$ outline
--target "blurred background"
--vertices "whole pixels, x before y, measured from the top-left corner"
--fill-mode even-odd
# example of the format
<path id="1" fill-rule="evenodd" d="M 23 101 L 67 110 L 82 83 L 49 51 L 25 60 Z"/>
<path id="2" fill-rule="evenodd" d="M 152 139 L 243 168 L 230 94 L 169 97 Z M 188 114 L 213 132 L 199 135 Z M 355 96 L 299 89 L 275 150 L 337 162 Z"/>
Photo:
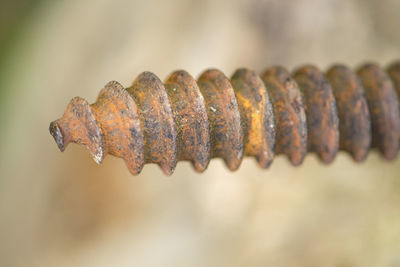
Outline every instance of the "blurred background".
<path id="1" fill-rule="evenodd" d="M 374 151 L 363 164 L 356 165 L 347 154 L 341 152 L 332 165 L 324 166 L 313 155 L 309 155 L 301 167 L 293 168 L 285 157 L 279 156 L 268 171 L 259 169 L 254 159 L 245 159 L 237 172 L 229 172 L 220 159 L 213 160 L 204 174 L 196 174 L 189 163 L 179 163 L 172 177 L 165 177 L 157 165 L 146 165 L 141 175 L 131 177 L 122 160 L 108 156 L 99 167 L 82 146 L 70 145 L 64 153 L 60 153 L 48 130 L 49 122 L 61 116 L 72 96 L 80 96 L 93 103 L 100 89 L 110 80 L 117 80 L 127 87 L 139 73 L 146 70 L 152 71 L 162 79 L 175 69 L 185 69 L 196 77 L 206 68 L 217 67 L 230 76 L 236 68 L 245 66 L 260 71 L 271 65 L 282 64 L 291 70 L 305 63 L 313 63 L 325 70 L 332 63 L 340 62 L 355 67 L 369 59 L 385 65 L 400 57 L 400 0 L 301 0 L 295 1 L 267 0 L 263 1 L 213 0 L 132 1 L 80 0 L 59 1 L 39 0 L 1 0 L 0 14 L 0 266 L 228 266 L 400 266 L 400 161 L 386 162 Z"/>

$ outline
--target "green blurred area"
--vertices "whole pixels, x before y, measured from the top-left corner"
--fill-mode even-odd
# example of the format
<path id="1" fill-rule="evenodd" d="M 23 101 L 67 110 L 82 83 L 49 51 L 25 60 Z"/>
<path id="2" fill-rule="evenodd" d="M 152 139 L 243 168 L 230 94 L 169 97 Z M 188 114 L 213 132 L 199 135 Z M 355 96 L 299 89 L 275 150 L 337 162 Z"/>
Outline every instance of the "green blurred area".
<path id="1" fill-rule="evenodd" d="M 13 103 L 14 98 L 18 95 L 18 92 L 13 92 L 10 90 L 8 85 L 10 81 L 9 76 L 15 77 L 11 75 L 17 71 L 9 68 L 10 62 L 14 60 L 13 56 L 15 56 L 15 46 L 19 45 L 19 41 L 24 38 L 24 34 L 29 30 L 29 20 L 45 1 L 46 0 L 1 0 L 0 17 L 0 125 L 8 125 L 7 117 L 8 111 Z M 4 131 L 0 131 L 0 138 L 3 138 Z"/>

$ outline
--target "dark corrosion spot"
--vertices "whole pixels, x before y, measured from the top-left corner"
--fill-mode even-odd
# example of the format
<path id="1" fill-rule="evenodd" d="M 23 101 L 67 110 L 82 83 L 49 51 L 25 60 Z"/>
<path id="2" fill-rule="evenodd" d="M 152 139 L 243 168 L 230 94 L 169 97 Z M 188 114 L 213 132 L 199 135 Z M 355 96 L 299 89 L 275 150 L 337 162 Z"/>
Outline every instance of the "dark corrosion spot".
<path id="1" fill-rule="evenodd" d="M 64 145 L 62 132 L 58 126 L 58 124 L 54 121 L 50 123 L 49 129 L 50 133 L 53 137 L 60 150 L 63 152 L 65 148 Z"/>
<path id="2" fill-rule="evenodd" d="M 224 134 L 220 132 L 215 135 L 217 139 L 218 140 L 222 140 L 224 136 Z"/>
<path id="3" fill-rule="evenodd" d="M 136 129 L 132 127 L 132 128 L 129 129 L 129 130 L 131 134 L 131 136 L 133 139 L 138 137 L 138 133 Z"/>

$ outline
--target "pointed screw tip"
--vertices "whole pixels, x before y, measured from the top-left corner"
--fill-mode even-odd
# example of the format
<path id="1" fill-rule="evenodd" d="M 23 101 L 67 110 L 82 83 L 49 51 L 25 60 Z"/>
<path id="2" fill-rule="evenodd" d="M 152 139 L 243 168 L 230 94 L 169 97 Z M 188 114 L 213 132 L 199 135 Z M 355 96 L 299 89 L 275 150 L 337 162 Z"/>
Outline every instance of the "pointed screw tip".
<path id="1" fill-rule="evenodd" d="M 63 137 L 62 133 L 56 121 L 54 121 L 50 123 L 49 130 L 61 152 L 63 152 L 65 149 Z"/>

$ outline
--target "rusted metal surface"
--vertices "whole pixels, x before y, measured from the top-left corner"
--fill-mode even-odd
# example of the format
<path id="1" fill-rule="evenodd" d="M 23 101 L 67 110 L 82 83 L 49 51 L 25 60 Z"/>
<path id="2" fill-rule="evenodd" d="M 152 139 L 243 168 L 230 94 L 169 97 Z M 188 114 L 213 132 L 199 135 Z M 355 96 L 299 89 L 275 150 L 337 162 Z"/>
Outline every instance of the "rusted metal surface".
<path id="1" fill-rule="evenodd" d="M 353 157 L 356 162 L 360 162 L 364 160 L 368 154 L 371 142 L 371 125 L 369 112 L 363 89 L 360 81 L 354 72 L 345 66 L 341 65 L 335 65 L 330 68 L 327 73 L 326 76 L 332 86 L 336 102 L 339 120 L 340 138 L 340 149 L 349 152 Z"/>
<path id="2" fill-rule="evenodd" d="M 206 71 L 199 77 L 198 82 L 199 87 L 205 99 L 210 126 L 211 152 L 211 157 L 222 157 L 230 170 L 236 170 L 240 165 L 243 155 L 243 132 L 241 126 L 241 121 L 239 109 L 232 86 L 228 78 L 219 70 L 211 69 Z"/>
<path id="3" fill-rule="evenodd" d="M 100 93 L 96 102 L 91 107 L 102 133 L 103 147 L 104 151 L 103 155 L 110 154 L 124 159 L 131 173 L 137 174 L 142 170 L 144 163 L 144 135 L 140 125 L 139 112 L 138 108 L 131 96 L 119 83 L 110 81 Z"/>
<path id="4" fill-rule="evenodd" d="M 145 163 L 157 163 L 167 176 L 173 172 L 178 161 L 190 161 L 197 172 L 203 172 L 207 167 L 211 158 L 221 157 L 230 170 L 235 170 L 240 166 L 243 156 L 254 156 L 262 168 L 268 168 L 277 154 L 286 154 L 294 166 L 301 164 L 307 152 L 315 152 L 323 162 L 329 163 L 333 161 L 339 149 L 351 153 L 356 162 L 364 160 L 371 148 L 377 148 L 386 159 L 391 160 L 396 157 L 400 144 L 400 109 L 399 105 L 400 85 L 400 61 L 391 65 L 385 73 L 377 64 L 367 64 L 361 67 L 356 74 L 345 66 L 335 64 L 325 75 L 315 66 L 307 65 L 300 68 L 292 75 L 283 67 L 271 67 L 258 76 L 254 71 L 245 68 L 237 70 L 229 80 L 221 71 L 213 69 L 207 70 L 196 80 L 185 71 L 174 71 L 163 84 L 158 77 L 148 71 L 140 74 L 129 88 L 125 88 L 117 82 L 109 82 L 100 93 L 96 102 L 90 106 L 85 99 L 77 97 L 71 100 L 63 116 L 50 124 L 50 132 L 62 152 L 70 142 L 86 146 L 97 163 L 101 162 L 107 154 L 123 158 L 132 174 L 139 174 Z"/>
<path id="5" fill-rule="evenodd" d="M 305 111 L 301 94 L 297 84 L 286 69 L 279 67 L 273 67 L 266 70 L 261 76 L 267 88 L 273 104 L 275 114 L 276 126 L 276 154 L 286 154 L 289 158 L 292 164 L 296 166 L 301 164 L 307 152 L 307 128 Z"/>
<path id="6" fill-rule="evenodd" d="M 308 150 L 316 153 L 323 162 L 328 163 L 333 161 L 339 148 L 339 121 L 337 113 L 336 102 L 333 94 L 332 87 L 327 80 L 324 74 L 315 66 L 307 65 L 299 69 L 294 73 L 294 77 L 299 86 L 303 95 L 305 105 L 305 109 L 307 117 L 308 135 Z"/>
<path id="7" fill-rule="evenodd" d="M 397 61 L 392 64 L 387 68 L 387 72 L 389 76 L 393 82 L 393 84 L 399 98 L 400 100 L 400 61 Z M 399 104 L 399 109 L 400 107 L 400 102 Z"/>
<path id="8" fill-rule="evenodd" d="M 244 68 L 238 70 L 232 75 L 231 82 L 234 89 L 241 113 L 241 119 L 244 136 L 245 151 L 244 152 L 246 156 L 254 156 L 262 168 L 268 168 L 273 161 L 275 148 L 275 120 L 273 110 L 273 106 L 263 82 L 257 74 L 253 71 Z"/>
<path id="9" fill-rule="evenodd" d="M 168 175 L 172 173 L 175 168 L 177 161 L 177 132 L 171 107 L 165 87 L 159 78 L 150 72 L 144 72 L 138 76 L 131 86 L 127 90 L 133 97 L 139 108 L 139 115 L 144 135 L 144 147 L 145 163 L 158 163 L 164 173 Z"/>
<path id="10" fill-rule="evenodd" d="M 70 142 L 75 143 L 85 146 L 90 152 L 96 162 L 100 164 L 103 159 L 105 154 L 102 135 L 101 131 L 93 111 L 86 100 L 79 97 L 75 97 L 70 102 L 62 118 L 51 123 L 49 129 L 51 134 L 54 138 L 60 150 L 63 152 Z"/>
<path id="11" fill-rule="evenodd" d="M 209 125 L 205 101 L 195 80 L 191 75 L 184 71 L 174 71 L 167 79 L 165 83 L 165 87 L 171 103 L 173 103 L 172 108 L 174 115 L 178 136 L 178 160 L 188 160 L 192 162 L 196 171 L 201 172 L 207 168 L 210 160 L 210 144 Z"/>
<path id="12" fill-rule="evenodd" d="M 396 61 L 398 62 L 395 62 L 388 67 L 387 72 L 393 82 L 393 84 L 398 95 L 399 97 L 400 95 L 400 61 Z"/>
<path id="13" fill-rule="evenodd" d="M 400 137 L 400 119 L 398 98 L 392 82 L 390 78 L 380 67 L 375 64 L 367 64 L 359 68 L 358 72 L 357 72 L 364 88 L 367 101 L 370 110 L 372 134 L 372 146 L 378 148 L 386 159 L 391 160 L 395 158 L 398 152 Z"/>

